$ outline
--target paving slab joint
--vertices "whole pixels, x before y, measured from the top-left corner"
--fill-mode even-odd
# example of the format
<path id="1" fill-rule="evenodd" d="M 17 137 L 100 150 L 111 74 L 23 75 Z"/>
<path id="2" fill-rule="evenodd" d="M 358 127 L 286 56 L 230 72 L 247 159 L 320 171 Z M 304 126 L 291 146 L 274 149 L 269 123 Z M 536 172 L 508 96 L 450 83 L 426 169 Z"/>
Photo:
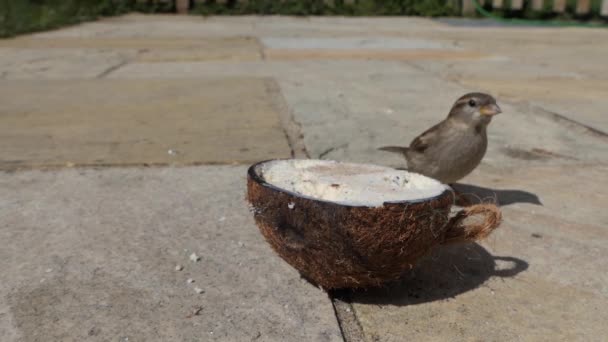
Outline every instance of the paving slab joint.
<path id="1" fill-rule="evenodd" d="M 282 93 L 279 85 L 275 79 L 268 79 L 265 83 L 269 95 L 273 99 L 272 103 L 275 104 L 280 116 L 281 125 L 291 151 L 291 156 L 295 158 L 310 158 L 310 155 L 305 145 L 301 124 L 297 122 L 291 109 L 288 105 Z"/>
<path id="2" fill-rule="evenodd" d="M 332 292 L 328 294 L 333 306 L 334 310 L 343 338 L 345 342 L 364 342 L 365 338 L 362 327 L 357 317 L 348 295 L 341 294 L 333 290 Z"/>
<path id="3" fill-rule="evenodd" d="M 95 78 L 99 79 L 104 78 L 110 74 L 111 73 L 119 69 L 129 63 L 129 60 L 123 60 L 118 63 L 109 67 L 96 76 Z"/>

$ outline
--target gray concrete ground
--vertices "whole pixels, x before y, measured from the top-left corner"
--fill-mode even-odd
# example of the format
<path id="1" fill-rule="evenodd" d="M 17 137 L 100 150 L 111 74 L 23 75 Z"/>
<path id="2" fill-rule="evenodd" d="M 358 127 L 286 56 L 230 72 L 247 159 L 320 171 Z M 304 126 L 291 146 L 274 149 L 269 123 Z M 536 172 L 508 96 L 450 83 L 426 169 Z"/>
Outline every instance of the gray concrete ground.
<path id="1" fill-rule="evenodd" d="M 0 341 L 171 341 L 334 341 L 392 341 L 415 340 L 450 341 L 603 341 L 608 333 L 608 266 L 603 261 L 608 255 L 608 188 L 608 71 L 604 57 L 608 52 L 608 31 L 602 29 L 465 27 L 416 18 L 374 18 L 190 17 L 130 15 L 0 42 L 0 271 Z M 334 294 L 334 299 L 298 277 L 297 273 L 272 253 L 258 233 L 244 202 L 246 165 L 257 160 L 297 156 L 405 166 L 400 157 L 375 150 L 385 144 L 406 144 L 419 132 L 444 117 L 453 101 L 464 92 L 481 90 L 495 94 L 504 112 L 490 125 L 490 147 L 482 165 L 457 187 L 474 197 L 498 199 L 505 222 L 486 242 L 441 249 L 430 255 L 400 281 L 382 289 Z M 188 259 L 193 251 L 202 257 L 197 263 Z"/>

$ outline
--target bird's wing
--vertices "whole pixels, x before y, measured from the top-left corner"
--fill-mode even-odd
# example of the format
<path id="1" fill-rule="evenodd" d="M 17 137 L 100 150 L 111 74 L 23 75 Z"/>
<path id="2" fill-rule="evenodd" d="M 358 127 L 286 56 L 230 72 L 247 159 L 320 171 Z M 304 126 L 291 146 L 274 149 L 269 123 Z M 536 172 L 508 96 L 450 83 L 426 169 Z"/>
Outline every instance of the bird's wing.
<path id="1" fill-rule="evenodd" d="M 444 121 L 433 126 L 421 134 L 412 141 L 410 145 L 409 150 L 414 151 L 419 153 L 423 153 L 429 146 L 432 142 L 432 141 L 436 139 L 444 123 Z"/>
<path id="2" fill-rule="evenodd" d="M 409 149 L 408 147 L 394 146 L 384 146 L 377 149 L 379 150 L 396 153 L 405 154 L 408 149 Z"/>

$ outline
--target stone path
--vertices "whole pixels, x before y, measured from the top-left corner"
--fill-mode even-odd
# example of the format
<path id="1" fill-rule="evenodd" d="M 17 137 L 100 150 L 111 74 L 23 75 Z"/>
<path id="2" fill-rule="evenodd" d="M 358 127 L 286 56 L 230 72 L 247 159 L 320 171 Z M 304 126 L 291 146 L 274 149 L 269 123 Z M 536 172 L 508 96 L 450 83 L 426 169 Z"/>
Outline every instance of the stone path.
<path id="1" fill-rule="evenodd" d="M 0 171 L 0 256 L 0 341 L 172 341 L 269 341 L 540 340 L 601 341 L 608 332 L 608 265 L 608 215 L 603 209 L 608 203 L 608 71 L 605 67 L 608 39 L 607 30 L 452 26 L 420 18 L 377 18 L 189 17 L 129 15 L 0 42 Z M 488 91 L 496 96 L 504 112 L 489 126 L 490 146 L 482 165 L 457 188 L 479 198 L 495 198 L 501 204 L 505 220 L 501 228 L 484 243 L 444 248 L 430 255 L 399 282 L 378 290 L 326 294 L 300 278 L 296 272 L 272 253 L 257 231 L 244 200 L 246 166 L 258 160 L 296 156 L 404 166 L 400 157 L 376 151 L 377 146 L 407 143 L 422 130 L 444 117 L 455 98 L 469 91 Z M 189 261 L 193 252 L 201 256 L 198 262 Z"/>

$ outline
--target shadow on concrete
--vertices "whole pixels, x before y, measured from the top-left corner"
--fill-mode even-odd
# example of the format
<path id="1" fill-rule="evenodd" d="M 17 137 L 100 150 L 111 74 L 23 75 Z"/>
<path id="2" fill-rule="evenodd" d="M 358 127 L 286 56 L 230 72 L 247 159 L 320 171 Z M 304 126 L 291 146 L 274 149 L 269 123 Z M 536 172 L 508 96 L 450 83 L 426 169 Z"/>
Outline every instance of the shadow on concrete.
<path id="1" fill-rule="evenodd" d="M 363 290 L 339 290 L 331 293 L 332 297 L 343 301 L 370 304 L 406 306 L 446 299 L 471 290 L 483 285 L 491 277 L 512 277 L 528 268 L 528 263 L 520 259 L 512 257 L 493 256 L 480 245 L 473 243 L 440 247 L 431 254 L 424 258 L 409 272 L 400 280 L 382 288 Z"/>
<path id="2" fill-rule="evenodd" d="M 498 190 L 467 184 L 456 183 L 451 186 L 461 195 L 463 195 L 473 204 L 495 200 L 499 206 L 504 206 L 516 203 L 528 203 L 543 206 L 539 198 L 536 194 L 520 190 Z"/>

